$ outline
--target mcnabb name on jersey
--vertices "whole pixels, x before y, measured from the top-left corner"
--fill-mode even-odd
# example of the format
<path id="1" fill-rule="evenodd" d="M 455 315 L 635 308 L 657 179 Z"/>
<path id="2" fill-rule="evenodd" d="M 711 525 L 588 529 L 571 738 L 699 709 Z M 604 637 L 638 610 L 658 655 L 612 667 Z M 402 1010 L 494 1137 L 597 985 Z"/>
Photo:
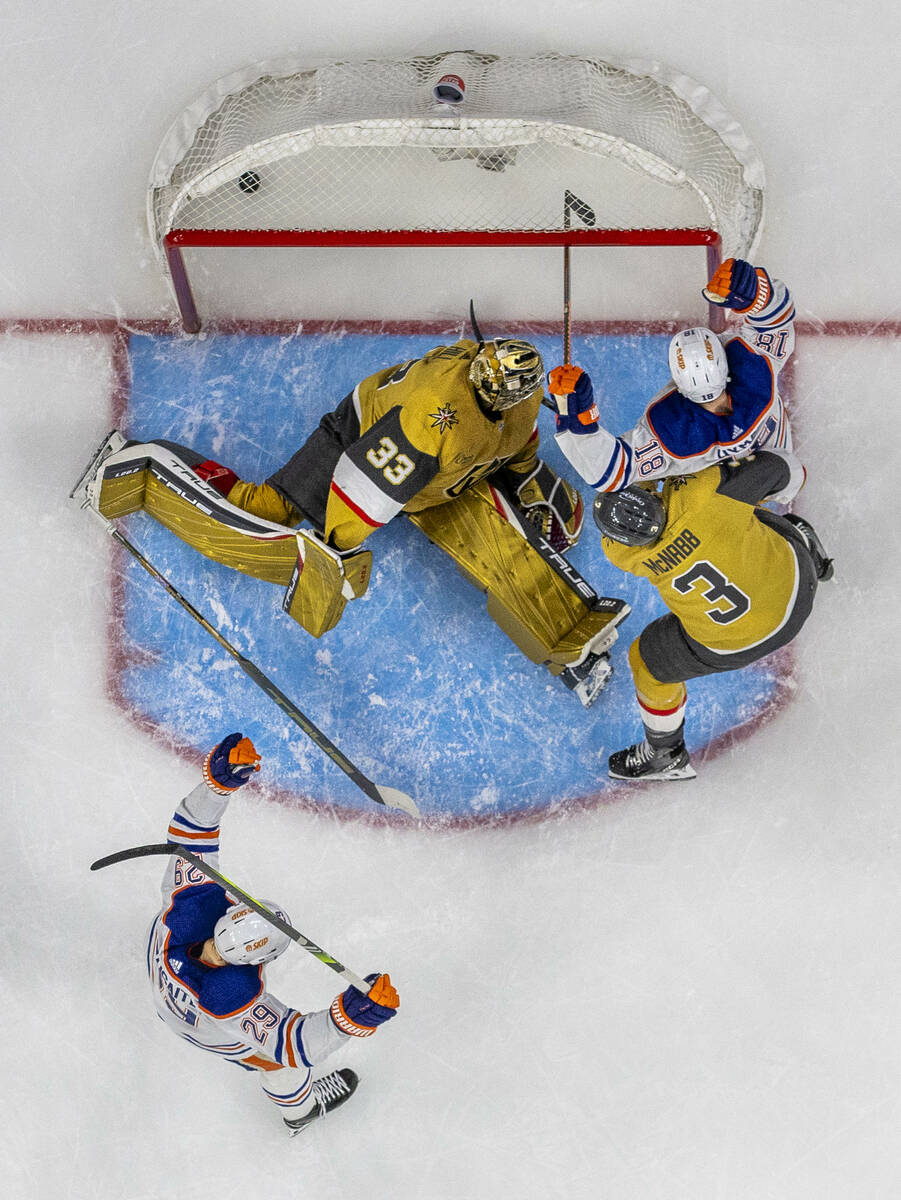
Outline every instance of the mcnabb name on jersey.
<path id="1" fill-rule="evenodd" d="M 662 575 L 689 557 L 694 550 L 699 547 L 700 541 L 687 527 L 671 542 L 662 549 L 659 554 L 651 558 L 643 560 L 646 567 L 656 575 Z"/>

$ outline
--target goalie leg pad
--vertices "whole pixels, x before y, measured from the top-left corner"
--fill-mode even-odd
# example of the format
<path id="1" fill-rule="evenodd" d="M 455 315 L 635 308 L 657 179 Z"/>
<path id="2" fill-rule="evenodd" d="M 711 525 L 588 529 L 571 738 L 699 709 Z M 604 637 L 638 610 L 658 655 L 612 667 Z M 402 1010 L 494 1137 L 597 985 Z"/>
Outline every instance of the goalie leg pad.
<path id="1" fill-rule="evenodd" d="M 165 442 L 126 444 L 100 461 L 95 478 L 86 485 L 88 501 L 107 519 L 115 519 L 141 509 L 205 556 L 251 576 L 284 586 L 288 584 L 298 560 L 297 534 L 291 529 L 255 516 L 229 503 L 213 486 L 199 477 L 193 468 L 203 462 L 202 456 L 187 448 Z"/>
<path id="2" fill-rule="evenodd" d="M 347 601 L 363 595 L 366 591 L 371 574 L 372 556 L 369 550 L 358 550 L 341 553 L 326 545 L 311 531 L 301 530 L 297 534 L 300 554 L 283 602 L 283 609 L 313 636 L 318 638 L 336 626 L 342 615 Z"/>
<path id="3" fill-rule="evenodd" d="M 407 516 L 432 542 L 450 556 L 467 579 L 488 595 L 488 612 L 530 661 L 547 665 L 552 674 L 559 674 L 568 664 L 580 661 L 599 638 L 630 611 L 623 601 L 584 595 L 545 559 L 499 511 L 485 482 L 475 485 L 453 501 Z"/>

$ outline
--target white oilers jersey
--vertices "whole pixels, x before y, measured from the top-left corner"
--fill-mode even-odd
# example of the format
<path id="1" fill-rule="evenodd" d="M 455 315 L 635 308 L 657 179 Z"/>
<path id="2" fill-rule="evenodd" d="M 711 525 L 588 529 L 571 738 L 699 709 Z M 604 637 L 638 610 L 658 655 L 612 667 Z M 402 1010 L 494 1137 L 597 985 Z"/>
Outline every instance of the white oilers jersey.
<path id="1" fill-rule="evenodd" d="M 694 473 L 724 460 L 745 458 L 758 448 L 792 450 L 791 430 L 776 380 L 794 350 L 794 307 L 786 285 L 775 279 L 770 304 L 753 318 L 746 318 L 738 333 L 721 335 L 730 371 L 727 390 L 732 401 L 732 413 L 716 415 L 683 397 L 671 382 L 655 396 L 633 430 L 617 437 L 601 427 L 596 432 L 575 434 L 567 430 L 555 436 L 565 455 L 586 482 L 598 491 L 615 492 L 632 483 Z"/>
<path id="2" fill-rule="evenodd" d="M 218 968 L 208 967 L 199 960 L 199 949 L 212 934 L 217 920 L 235 900 L 188 861 L 173 855 L 168 862 L 162 886 L 162 908 L 150 927 L 146 950 L 146 962 L 157 1013 L 171 1029 L 193 1044 L 252 1069 L 314 1066 L 347 1041 L 349 1035 L 338 1029 L 328 1009 L 305 1015 L 281 1002 L 265 989 L 263 966 L 229 964 Z M 184 844 L 218 870 L 219 822 L 229 801 L 201 784 L 180 803 L 169 827 L 168 840 Z"/>

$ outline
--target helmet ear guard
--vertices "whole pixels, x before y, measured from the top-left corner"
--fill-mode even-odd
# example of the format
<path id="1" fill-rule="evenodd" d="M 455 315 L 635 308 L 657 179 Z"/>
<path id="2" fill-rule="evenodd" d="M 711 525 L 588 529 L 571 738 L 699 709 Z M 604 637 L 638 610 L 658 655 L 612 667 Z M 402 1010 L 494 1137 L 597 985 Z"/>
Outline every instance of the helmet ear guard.
<path id="1" fill-rule="evenodd" d="M 662 498 L 658 493 L 633 484 L 619 492 L 599 493 L 593 502 L 593 518 L 602 535 L 618 542 L 632 546 L 650 545 L 658 540 L 666 525 L 667 514 Z"/>
<path id="2" fill-rule="evenodd" d="M 669 365 L 673 381 L 681 394 L 694 403 L 705 404 L 717 399 L 722 393 L 729 379 L 728 362 L 722 344 L 716 334 L 706 327 L 696 327 L 680 331 L 671 340 L 668 353 Z"/>
<path id="3" fill-rule="evenodd" d="M 217 951 L 225 961 L 234 965 L 259 965 L 270 961 L 279 956 L 289 946 L 291 939 L 285 933 L 245 903 L 239 903 L 231 906 L 217 921 L 214 929 L 213 940 Z M 289 925 L 290 920 L 285 911 L 271 901 L 260 901 L 267 908 Z"/>
<path id="4" fill-rule="evenodd" d="M 541 357 L 535 346 L 523 340 L 500 338 L 481 345 L 471 363 L 469 377 L 482 404 L 491 411 L 500 412 L 512 407 L 533 394 L 543 383 L 544 369 Z"/>

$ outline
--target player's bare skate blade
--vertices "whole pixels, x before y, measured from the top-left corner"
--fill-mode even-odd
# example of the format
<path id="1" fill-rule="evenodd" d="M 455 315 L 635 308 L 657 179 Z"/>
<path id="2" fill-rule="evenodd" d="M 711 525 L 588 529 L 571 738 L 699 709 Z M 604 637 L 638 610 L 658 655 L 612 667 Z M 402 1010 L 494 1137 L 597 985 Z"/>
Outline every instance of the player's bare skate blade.
<path id="1" fill-rule="evenodd" d="M 682 780 L 696 778 L 696 773 L 691 765 L 688 753 L 683 742 L 672 748 L 656 749 L 650 746 L 646 740 L 610 755 L 608 773 L 611 778 L 627 780 Z"/>
<path id="2" fill-rule="evenodd" d="M 607 654 L 590 652 L 583 662 L 569 666 L 561 672 L 560 677 L 566 687 L 575 692 L 581 702 L 587 709 L 607 685 L 614 671 Z"/>
<path id="3" fill-rule="evenodd" d="M 112 430 L 99 445 L 69 495 L 81 508 L 96 507 L 95 496 L 98 475 L 103 462 L 126 444 L 126 439 L 116 430 Z"/>
<path id="4" fill-rule="evenodd" d="M 359 1080 L 355 1072 L 343 1067 L 313 1082 L 313 1089 L 316 1105 L 308 1114 L 295 1120 L 284 1118 L 285 1124 L 288 1128 L 290 1136 L 294 1136 L 304 1130 L 316 1120 L 344 1104 L 357 1088 Z"/>

